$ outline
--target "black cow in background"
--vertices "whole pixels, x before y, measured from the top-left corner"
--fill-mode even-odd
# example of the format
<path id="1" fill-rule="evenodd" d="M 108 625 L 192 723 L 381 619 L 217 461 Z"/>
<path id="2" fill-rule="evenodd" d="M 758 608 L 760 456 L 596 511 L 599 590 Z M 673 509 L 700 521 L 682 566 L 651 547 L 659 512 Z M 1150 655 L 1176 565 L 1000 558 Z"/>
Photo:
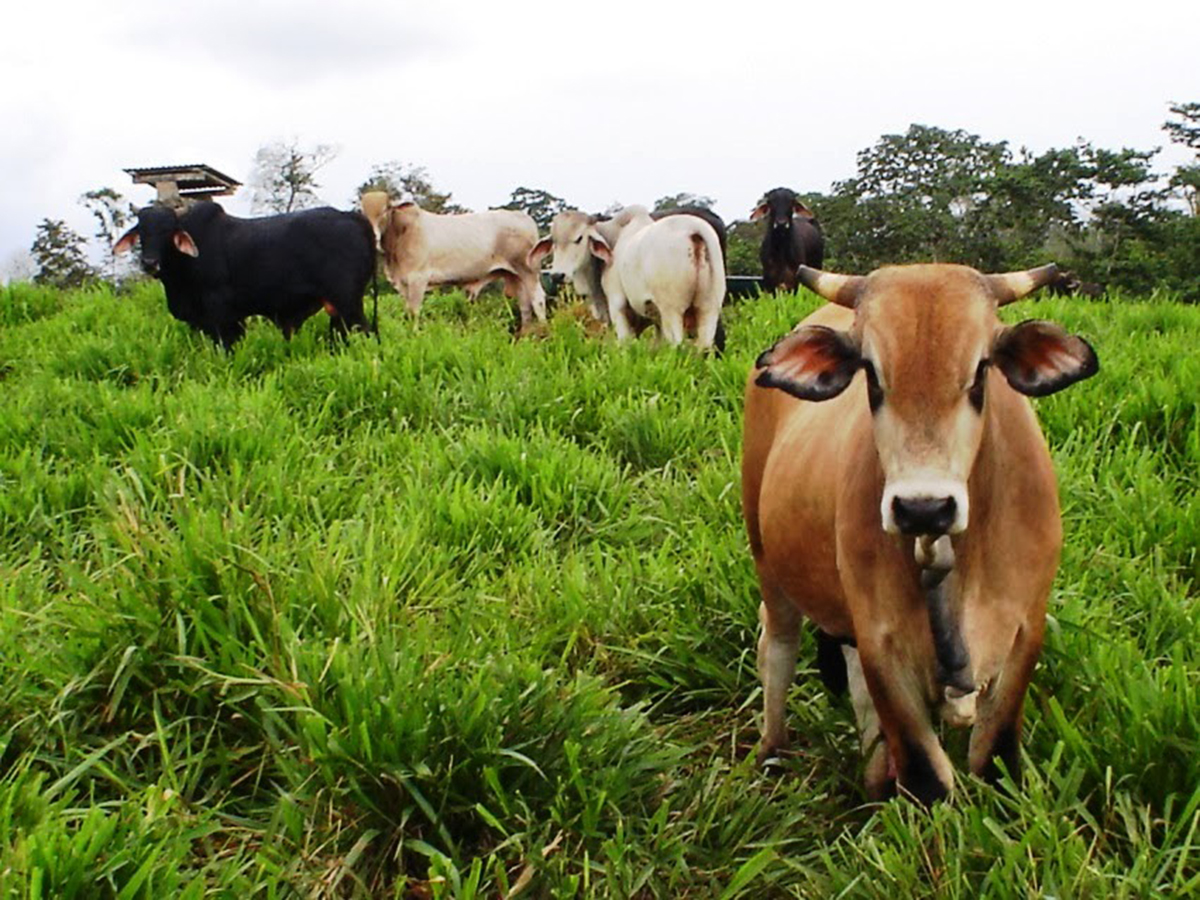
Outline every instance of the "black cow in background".
<path id="1" fill-rule="evenodd" d="M 823 266 L 824 242 L 823 234 L 814 214 L 802 203 L 793 191 L 780 187 L 767 192 L 750 215 L 751 222 L 767 217 L 767 227 L 760 250 L 764 291 L 775 291 L 781 288 L 789 292 L 795 291 L 798 283 L 798 270 L 801 265 L 819 269 Z"/>
<path id="2" fill-rule="evenodd" d="M 202 200 L 181 214 L 165 205 L 154 205 L 138 210 L 138 224 L 118 240 L 113 251 L 121 254 L 140 242 L 142 269 L 163 281 L 170 313 L 228 348 L 244 335 L 246 317 L 261 314 L 275 323 L 288 338 L 310 317 L 324 308 L 331 318 L 331 331 L 344 335 L 349 326 L 364 331 L 372 330 L 363 312 L 362 298 L 375 269 L 375 240 L 372 227 L 364 215 L 325 207 L 254 219 L 231 217 L 217 203 Z"/>

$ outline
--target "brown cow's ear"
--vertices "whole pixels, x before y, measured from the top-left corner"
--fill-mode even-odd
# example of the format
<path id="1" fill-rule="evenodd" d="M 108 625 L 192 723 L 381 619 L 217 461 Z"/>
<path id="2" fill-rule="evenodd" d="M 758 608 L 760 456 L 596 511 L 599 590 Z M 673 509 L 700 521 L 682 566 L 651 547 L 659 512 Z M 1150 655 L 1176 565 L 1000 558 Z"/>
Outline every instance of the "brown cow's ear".
<path id="1" fill-rule="evenodd" d="M 758 221 L 767 215 L 769 208 L 765 202 L 762 202 L 752 210 L 750 217 L 750 221 Z"/>
<path id="2" fill-rule="evenodd" d="M 812 401 L 822 401 L 838 396 L 848 387 L 862 362 L 857 346 L 849 334 L 819 325 L 809 325 L 796 329 L 758 357 L 756 367 L 762 370 L 754 381 L 759 387 L 777 388 L 800 399 Z"/>
<path id="3" fill-rule="evenodd" d="M 120 237 L 114 245 L 112 251 L 114 255 L 119 255 L 124 253 L 130 251 L 139 239 L 139 234 L 138 227 L 136 226 Z"/>
<path id="4" fill-rule="evenodd" d="M 793 212 L 797 215 L 809 219 L 815 219 L 815 214 L 803 203 L 798 199 L 793 202 Z"/>
<path id="5" fill-rule="evenodd" d="M 200 255 L 198 248 L 188 231 L 178 230 L 173 233 L 173 243 L 176 249 L 180 252 L 191 257 L 195 258 Z"/>
<path id="6" fill-rule="evenodd" d="M 530 267 L 535 269 L 539 268 L 543 258 L 552 252 L 553 248 L 552 238 L 546 237 L 539 240 L 531 249 L 528 254 L 528 263 Z"/>
<path id="7" fill-rule="evenodd" d="M 1010 385 L 1019 392 L 1028 396 L 1044 396 L 1054 393 L 1095 374 L 1099 368 L 1098 359 L 1092 347 L 1081 337 L 1069 334 L 1056 324 L 1046 321 L 1030 320 L 1002 330 L 993 345 L 992 361 L 1004 374 Z"/>
<path id="8" fill-rule="evenodd" d="M 605 265 L 610 265 L 613 259 L 611 249 L 606 241 L 599 236 L 594 234 L 589 236 L 588 240 L 590 253 L 600 259 Z"/>

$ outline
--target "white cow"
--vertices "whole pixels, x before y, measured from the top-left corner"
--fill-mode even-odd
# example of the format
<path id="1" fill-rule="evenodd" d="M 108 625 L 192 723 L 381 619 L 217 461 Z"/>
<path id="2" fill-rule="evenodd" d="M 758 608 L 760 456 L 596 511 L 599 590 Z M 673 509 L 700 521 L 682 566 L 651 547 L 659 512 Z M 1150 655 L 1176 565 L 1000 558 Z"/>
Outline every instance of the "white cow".
<path id="1" fill-rule="evenodd" d="M 405 298 L 408 311 L 417 316 L 429 285 L 463 286 L 472 300 L 485 285 L 499 278 L 504 280 L 506 295 L 518 300 L 522 327 L 529 325 L 533 316 L 545 321 L 545 295 L 540 282 L 539 264 L 544 253 L 535 252 L 538 238 L 536 222 L 525 212 L 506 210 L 446 215 L 427 212 L 411 201 L 392 205 L 384 192 L 368 192 L 361 196 L 362 211 L 373 224 L 384 258 L 384 267 L 390 281 Z"/>
<path id="2" fill-rule="evenodd" d="M 629 207 L 612 221 L 621 223 L 615 244 L 611 244 L 596 226 L 588 234 L 589 251 L 604 264 L 600 280 L 607 302 L 609 317 L 620 340 L 626 340 L 636 334 L 628 312 L 647 318 L 653 308 L 657 310 L 662 336 L 673 345 L 683 341 L 689 320 L 694 320 L 696 346 L 707 349 L 715 344 L 725 292 L 724 261 L 717 233 L 707 222 L 690 215 L 672 216 L 655 221 L 644 207 Z"/>
<path id="3" fill-rule="evenodd" d="M 552 221 L 549 236 L 541 240 L 537 246 L 538 254 L 554 253 L 550 273 L 569 279 L 577 295 L 587 302 L 594 318 L 606 324 L 610 321 L 607 301 L 601 282 L 603 262 L 592 254 L 589 243 L 590 233 L 599 234 L 610 246 L 615 246 L 621 230 L 629 222 L 624 210 L 613 218 L 604 219 L 575 210 L 568 210 L 556 214 Z"/>

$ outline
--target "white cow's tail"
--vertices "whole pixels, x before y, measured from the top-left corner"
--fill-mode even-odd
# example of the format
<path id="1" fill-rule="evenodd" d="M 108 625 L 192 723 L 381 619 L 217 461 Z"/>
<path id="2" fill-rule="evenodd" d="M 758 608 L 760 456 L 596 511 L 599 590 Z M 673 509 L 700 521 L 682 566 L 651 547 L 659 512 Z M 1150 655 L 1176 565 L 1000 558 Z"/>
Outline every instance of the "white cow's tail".
<path id="1" fill-rule="evenodd" d="M 724 348 L 724 333 L 720 318 L 726 287 L 723 256 L 717 234 L 709 224 L 698 219 L 698 225 L 690 236 L 692 245 L 692 259 L 695 266 L 694 290 L 691 305 L 696 317 L 698 342 L 711 342 L 719 354 Z M 711 332 L 705 335 L 706 327 Z"/>

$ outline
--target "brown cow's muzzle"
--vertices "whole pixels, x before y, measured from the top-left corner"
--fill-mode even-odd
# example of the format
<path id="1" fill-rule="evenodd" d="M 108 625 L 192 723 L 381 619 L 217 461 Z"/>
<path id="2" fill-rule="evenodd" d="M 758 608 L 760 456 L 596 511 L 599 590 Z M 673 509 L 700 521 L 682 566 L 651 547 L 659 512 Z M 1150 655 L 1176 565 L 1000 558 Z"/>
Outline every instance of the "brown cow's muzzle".
<path id="1" fill-rule="evenodd" d="M 895 496 L 892 501 L 893 520 L 900 533 L 906 535 L 946 535 L 957 520 L 957 502 L 953 496 L 937 497 L 911 497 Z"/>

